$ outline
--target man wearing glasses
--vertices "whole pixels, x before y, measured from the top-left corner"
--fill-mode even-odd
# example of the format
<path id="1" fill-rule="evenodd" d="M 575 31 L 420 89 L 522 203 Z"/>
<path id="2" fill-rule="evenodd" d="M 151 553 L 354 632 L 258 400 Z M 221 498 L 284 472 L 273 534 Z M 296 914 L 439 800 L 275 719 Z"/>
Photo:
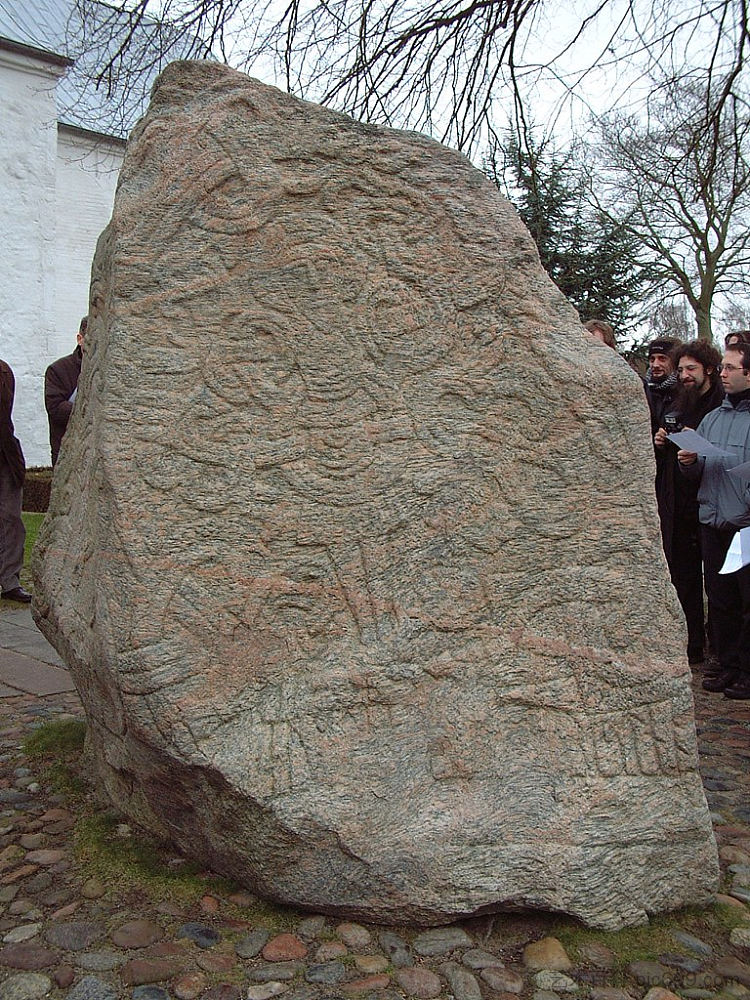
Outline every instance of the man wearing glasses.
<path id="1" fill-rule="evenodd" d="M 698 496 L 705 583 L 709 604 L 709 617 L 714 649 L 719 662 L 718 670 L 704 677 L 703 688 L 710 691 L 723 691 L 726 698 L 750 699 L 750 565 L 729 574 L 719 574 L 731 541 L 738 528 L 750 526 L 750 473 L 746 470 L 731 472 L 737 467 L 750 463 L 750 344 L 736 343 L 726 348 L 720 371 L 721 383 L 726 394 L 721 406 L 706 415 L 697 428 L 699 434 L 728 455 L 711 455 L 700 458 L 693 452 L 680 450 L 677 457 L 682 471 L 689 478 L 700 482 Z"/>

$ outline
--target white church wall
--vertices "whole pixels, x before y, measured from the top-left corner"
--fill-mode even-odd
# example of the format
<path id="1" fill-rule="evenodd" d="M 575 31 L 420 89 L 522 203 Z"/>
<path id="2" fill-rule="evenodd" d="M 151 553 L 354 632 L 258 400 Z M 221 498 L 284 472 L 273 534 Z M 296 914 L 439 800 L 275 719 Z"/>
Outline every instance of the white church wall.
<path id="1" fill-rule="evenodd" d="M 48 465 L 50 461 L 47 420 L 43 400 L 44 371 L 50 362 L 74 349 L 79 320 L 87 311 L 91 262 L 99 234 L 109 221 L 125 143 L 57 124 L 55 87 L 66 66 L 39 54 L 0 47 L 0 136 L 0 272 L 4 276 L 0 286 L 0 356 L 10 364 L 16 376 L 15 427 L 29 465 Z"/>
<path id="2" fill-rule="evenodd" d="M 57 229 L 54 255 L 55 261 L 57 297 L 55 312 L 56 327 L 50 341 L 54 356 L 50 360 L 72 351 L 81 317 L 87 313 L 91 265 L 98 238 L 111 216 L 117 179 L 124 152 L 124 143 L 60 125 L 58 132 L 56 184 L 56 203 Z"/>
<path id="3" fill-rule="evenodd" d="M 0 286 L 0 356 L 10 364 L 16 376 L 15 426 L 31 464 L 44 461 L 45 423 L 40 417 L 42 377 L 41 358 L 47 354 L 55 289 L 54 247 L 55 243 L 55 184 L 57 131 L 55 97 L 55 87 L 64 65 L 12 50 L 0 49 L 0 134 L 3 138 L 0 144 L 0 272 L 4 276 Z"/>

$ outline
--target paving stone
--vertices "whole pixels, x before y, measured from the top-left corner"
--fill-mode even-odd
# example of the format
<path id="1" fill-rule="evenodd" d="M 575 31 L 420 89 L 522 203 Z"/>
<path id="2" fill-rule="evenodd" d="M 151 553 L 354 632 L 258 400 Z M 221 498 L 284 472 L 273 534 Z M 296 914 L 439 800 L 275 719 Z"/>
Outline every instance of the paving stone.
<path id="1" fill-rule="evenodd" d="M 343 963 L 336 961 L 332 961 L 321 964 L 315 964 L 308 967 L 305 972 L 305 981 L 319 985 L 335 985 L 340 983 L 346 978 L 347 970 Z"/>
<path id="2" fill-rule="evenodd" d="M 24 879 L 28 876 L 34 874 L 38 870 L 36 866 L 27 864 L 19 867 L 0 877 L 0 884 L 12 884 Z"/>
<path id="3" fill-rule="evenodd" d="M 499 957 L 481 949 L 471 949 L 462 955 L 462 962 L 468 967 L 473 969 L 480 970 L 484 968 L 495 967 L 504 968 L 504 963 Z"/>
<path id="4" fill-rule="evenodd" d="M 206 972 L 223 975 L 227 974 L 237 968 L 237 956 L 233 954 L 208 952 L 200 955 L 196 958 L 196 964 Z"/>
<path id="5" fill-rule="evenodd" d="M 285 962 L 304 958 L 307 953 L 307 946 L 300 938 L 288 933 L 284 933 L 271 938 L 262 950 L 262 955 L 265 960 L 271 962 Z"/>
<path id="6" fill-rule="evenodd" d="M 66 851 L 49 849 L 48 850 L 42 849 L 28 852 L 25 859 L 27 863 L 46 867 L 54 865 L 66 857 Z"/>
<path id="7" fill-rule="evenodd" d="M 640 984 L 648 987 L 663 986 L 670 984 L 676 980 L 676 973 L 659 963 L 652 961 L 637 961 L 632 963 L 628 967 L 628 971 Z"/>
<path id="8" fill-rule="evenodd" d="M 323 962 L 341 958 L 349 953 L 348 949 L 342 941 L 328 941 L 323 943 L 316 949 L 315 956 L 316 961 Z"/>
<path id="9" fill-rule="evenodd" d="M 499 993 L 518 994 L 522 992 L 525 984 L 524 978 L 519 974 L 509 969 L 503 969 L 495 967 L 486 967 L 480 973 L 481 979 L 487 983 L 491 989 Z"/>
<path id="10" fill-rule="evenodd" d="M 207 949 L 214 947 L 220 939 L 220 934 L 211 927 L 195 922 L 189 922 L 182 925 L 178 930 L 176 936 L 179 938 L 185 938 L 192 941 L 200 948 Z"/>
<path id="11" fill-rule="evenodd" d="M 750 948 L 750 927 L 736 927 L 731 931 L 729 940 L 732 945 L 743 948 Z"/>
<path id="12" fill-rule="evenodd" d="M 381 931 L 378 935 L 378 940 L 381 948 L 386 954 L 394 968 L 399 968 L 412 966 L 414 962 L 413 956 L 409 952 L 408 946 L 402 938 L 393 932 L 387 931 Z"/>
<path id="13" fill-rule="evenodd" d="M 362 996 L 371 992 L 377 992 L 385 989 L 390 983 L 390 976 L 383 974 L 379 975 L 371 976 L 343 983 L 340 987 L 341 991 L 348 995 Z"/>
<path id="14" fill-rule="evenodd" d="M 323 915 L 313 915 L 301 921 L 297 929 L 297 935 L 304 940 L 308 941 L 313 940 L 319 936 L 324 930 L 326 923 L 326 917 Z"/>
<path id="15" fill-rule="evenodd" d="M 96 922 L 82 921 L 72 921 L 53 924 L 46 928 L 45 933 L 48 944 L 66 951 L 81 951 L 88 948 L 97 940 L 103 936 L 105 928 L 102 924 Z"/>
<path id="16" fill-rule="evenodd" d="M 8 967 L 25 971 L 35 971 L 52 966 L 58 961 L 58 953 L 52 951 L 39 944 L 31 943 L 22 943 L 20 944 L 10 944 L 0 949 L 0 964 Z"/>
<path id="17" fill-rule="evenodd" d="M 563 946 L 559 940 L 553 937 L 546 937 L 526 945 L 523 954 L 523 963 L 530 970 L 537 970 L 566 971 L 572 968 L 572 963 Z"/>
<path id="18" fill-rule="evenodd" d="M 62 989 L 66 989 L 71 986 L 75 978 L 75 971 L 73 967 L 67 964 L 63 964 L 55 969 L 52 974 L 55 984 Z"/>
<path id="19" fill-rule="evenodd" d="M 305 966 L 300 962 L 279 962 L 256 968 L 251 968 L 246 971 L 246 975 L 249 980 L 256 982 L 269 982 L 274 980 L 285 981 L 289 981 L 302 972 Z"/>
<path id="20" fill-rule="evenodd" d="M 660 964 L 665 965 L 682 970 L 689 973 L 695 973 L 702 967 L 702 960 L 697 958 L 683 955 L 676 953 L 665 953 L 658 956 L 658 960 Z"/>
<path id="21" fill-rule="evenodd" d="M 177 977 L 172 984 L 172 989 L 177 1000 L 194 1000 L 202 994 L 206 987 L 207 983 L 207 978 L 203 973 L 195 972 L 191 972 Z"/>
<path id="22" fill-rule="evenodd" d="M 289 989 L 288 985 L 278 981 L 256 986 L 250 986 L 245 993 L 246 1000 L 267 1000 L 280 995 Z"/>
<path id="23" fill-rule="evenodd" d="M 583 943 L 578 949 L 581 958 L 595 966 L 597 969 L 610 970 L 614 968 L 616 963 L 616 957 L 612 949 L 599 942 L 593 941 Z"/>
<path id="24" fill-rule="evenodd" d="M 19 836 L 19 845 L 26 850 L 34 850 L 42 847 L 46 836 L 42 833 L 30 833 Z"/>
<path id="25" fill-rule="evenodd" d="M 746 998 L 750 997 L 750 989 L 749 989 L 738 982 L 731 981 L 726 983 L 723 988 L 722 994 L 737 998 L 740 1000 L 746 1000 Z"/>
<path id="26" fill-rule="evenodd" d="M 112 940 L 117 947 L 127 949 L 140 949 L 155 943 L 163 938 L 164 932 L 160 925 L 148 919 L 134 919 L 123 924 L 111 933 Z"/>
<path id="27" fill-rule="evenodd" d="M 398 984 L 407 995 L 424 1000 L 430 1000 L 440 995 L 442 988 L 440 977 L 430 970 L 422 967 L 399 969 L 395 974 L 395 978 Z"/>
<path id="28" fill-rule="evenodd" d="M 104 885 L 97 878 L 90 878 L 82 885 L 80 892 L 84 899 L 98 899 L 105 895 L 106 890 Z"/>
<path id="29" fill-rule="evenodd" d="M 590 994 L 591 1000 L 634 1000 L 633 995 L 623 989 L 615 987 L 593 987 Z"/>
<path id="30" fill-rule="evenodd" d="M 123 983 L 132 986 L 154 983 L 169 980 L 183 971 L 183 960 L 176 958 L 164 957 L 162 958 L 145 958 L 131 959 L 123 965 L 120 971 L 120 976 Z"/>
<path id="31" fill-rule="evenodd" d="M 86 976 L 73 986 L 67 996 L 66 1000 L 116 1000 L 117 995 L 114 987 L 108 983 L 91 976 Z"/>
<path id="32" fill-rule="evenodd" d="M 557 993 L 570 993 L 577 992 L 579 988 L 578 984 L 571 978 L 561 972 L 546 969 L 537 972 L 534 977 L 535 984 L 539 990 L 546 991 L 553 991 Z"/>
<path id="33" fill-rule="evenodd" d="M 342 1000 L 339 995 L 302 982 L 298 982 L 288 987 L 288 991 L 284 995 L 284 1000 L 322 1000 L 330 1000 L 335 996 L 337 1000 Z M 381 995 L 377 1000 L 386 1000 L 385 996 Z M 403 998 L 398 998 L 398 1000 L 403 1000 Z"/>
<path id="34" fill-rule="evenodd" d="M 715 991 L 723 986 L 723 978 L 716 972 L 712 970 L 703 970 L 696 973 L 689 973 L 682 978 L 682 985 L 683 987 Z M 680 992 L 685 992 L 681 987 Z"/>
<path id="35" fill-rule="evenodd" d="M 711 946 L 689 933 L 680 929 L 673 932 L 673 939 L 695 954 L 704 958 L 710 957 L 713 952 Z"/>
<path id="36" fill-rule="evenodd" d="M 51 886 L 53 881 L 51 876 L 47 872 L 44 877 L 50 880 L 49 886 L 45 886 L 45 891 L 36 888 L 33 890 L 39 903 L 46 907 L 58 907 L 72 900 L 74 896 L 72 889 L 65 887 L 61 888 L 57 887 L 53 889 Z M 27 883 L 26 889 L 32 889 Z"/>
<path id="37" fill-rule="evenodd" d="M 76 956 L 76 965 L 81 968 L 94 972 L 101 972 L 110 971 L 118 967 L 124 963 L 126 959 L 121 953 L 106 950 L 95 952 L 85 952 Z"/>
<path id="38" fill-rule="evenodd" d="M 181 941 L 163 941 L 159 942 L 150 948 L 148 952 L 148 957 L 177 957 L 186 955 L 187 944 Z"/>
<path id="39" fill-rule="evenodd" d="M 750 966 L 746 964 L 738 959 L 731 956 L 726 956 L 714 963 L 714 969 L 719 975 L 731 980 L 735 980 L 745 986 L 750 988 Z"/>
<path id="40" fill-rule="evenodd" d="M 354 964 L 358 971 L 366 975 L 376 975 L 386 971 L 389 965 L 388 959 L 382 955 L 354 955 Z"/>
<path id="41" fill-rule="evenodd" d="M 16 927 L 4 934 L 2 939 L 4 943 L 20 943 L 31 939 L 37 936 L 40 932 L 42 927 L 42 923 L 30 923 Z"/>
<path id="42" fill-rule="evenodd" d="M 418 935 L 413 942 L 414 951 L 419 955 L 427 957 L 445 955 L 459 949 L 468 949 L 473 947 L 473 942 L 471 938 L 462 928 L 454 927 L 443 927 L 428 930 Z"/>
<path id="43" fill-rule="evenodd" d="M 469 970 L 455 962 L 446 962 L 440 966 L 438 971 L 447 979 L 451 992 L 456 1000 L 481 1000 L 481 989 L 476 978 Z"/>
<path id="44" fill-rule="evenodd" d="M 202 1000 L 240 1000 L 242 993 L 241 988 L 233 984 L 223 983 L 208 988 L 202 996 Z"/>
<path id="45" fill-rule="evenodd" d="M 53 981 L 47 976 L 39 973 L 27 972 L 13 975 L 0 984 L 0 1000 L 36 1000 L 47 995 L 53 987 Z"/>
<path id="46" fill-rule="evenodd" d="M 145 985 L 134 988 L 131 995 L 133 1000 L 169 1000 L 169 994 L 167 990 L 161 987 L 150 985 Z"/>
<path id="47" fill-rule="evenodd" d="M 367 947 L 371 940 L 371 934 L 363 925 L 348 922 L 344 922 L 337 925 L 336 930 L 337 934 L 346 945 L 353 949 L 357 949 Z"/>
<path id="48" fill-rule="evenodd" d="M 667 989 L 660 987 L 655 987 L 650 989 L 644 998 L 644 1000 L 680 1000 L 679 996 Z"/>
<path id="49" fill-rule="evenodd" d="M 266 930 L 259 929 L 251 932 L 241 939 L 235 946 L 235 950 L 238 956 L 244 959 L 250 959 L 256 957 L 261 951 L 269 939 L 270 933 Z"/>

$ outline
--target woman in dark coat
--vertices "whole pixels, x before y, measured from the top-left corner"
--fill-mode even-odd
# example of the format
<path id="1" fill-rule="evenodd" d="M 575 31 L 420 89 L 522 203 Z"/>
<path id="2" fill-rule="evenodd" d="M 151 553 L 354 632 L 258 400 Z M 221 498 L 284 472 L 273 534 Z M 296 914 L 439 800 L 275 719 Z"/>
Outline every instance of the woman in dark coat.
<path id="1" fill-rule="evenodd" d="M 31 595 L 20 584 L 19 576 L 24 554 L 25 528 L 21 517 L 22 491 L 25 474 L 25 462 L 20 443 L 14 434 L 12 418 L 15 384 L 13 372 L 7 363 L 0 360 L 0 585 L 2 598 L 27 603 L 31 601 Z"/>

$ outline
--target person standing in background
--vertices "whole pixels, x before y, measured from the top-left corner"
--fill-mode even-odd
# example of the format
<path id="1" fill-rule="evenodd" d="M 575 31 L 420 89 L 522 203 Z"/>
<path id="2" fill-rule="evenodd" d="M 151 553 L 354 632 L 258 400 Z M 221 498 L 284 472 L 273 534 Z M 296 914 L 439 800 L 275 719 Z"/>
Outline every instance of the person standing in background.
<path id="1" fill-rule="evenodd" d="M 597 319 L 588 320 L 583 327 L 594 337 L 609 347 L 616 351 L 617 350 L 614 331 L 611 325 L 605 321 Z"/>
<path id="2" fill-rule="evenodd" d="M 731 471 L 739 466 L 750 466 L 750 345 L 741 343 L 727 347 L 721 367 L 721 381 L 726 394 L 721 406 L 709 412 L 697 427 L 699 434 L 719 449 L 721 453 L 700 458 L 696 453 L 680 449 L 677 456 L 682 472 L 699 485 L 698 495 L 705 582 L 708 599 L 712 645 L 719 662 L 716 670 L 704 676 L 702 685 L 705 690 L 723 693 L 729 699 L 750 699 L 750 564 L 723 575 L 721 569 L 733 538 L 738 529 L 750 526 L 750 474 L 745 470 L 734 476 Z"/>
<path id="3" fill-rule="evenodd" d="M 21 516 L 23 485 L 25 474 L 25 462 L 20 443 L 14 434 L 12 415 L 15 387 L 15 378 L 10 366 L 0 359 L 0 587 L 2 599 L 29 603 L 33 597 L 20 584 L 19 574 L 23 563 L 25 536 L 25 529 Z"/>
<path id="4" fill-rule="evenodd" d="M 674 359 L 680 385 L 672 404 L 672 410 L 664 414 L 662 427 L 655 433 L 654 442 L 657 452 L 656 494 L 664 549 L 673 582 L 685 616 L 688 632 L 687 654 L 689 663 L 695 665 L 703 662 L 705 641 L 703 587 L 703 573 L 698 512 L 697 485 L 680 473 L 677 460 L 677 447 L 667 440 L 667 434 L 685 428 L 695 429 L 707 413 L 721 405 L 725 394 L 718 374 L 722 355 L 705 341 L 697 340 L 679 347 Z"/>
<path id="5" fill-rule="evenodd" d="M 77 336 L 77 345 L 73 353 L 57 360 L 48 367 L 45 374 L 45 407 L 48 415 L 52 466 L 56 464 L 62 440 L 73 408 L 81 369 L 84 340 L 87 328 L 88 317 L 82 318 Z"/>
<path id="6" fill-rule="evenodd" d="M 644 386 L 651 416 L 652 438 L 662 426 L 664 414 L 670 411 L 673 400 L 677 393 L 679 383 L 674 361 L 674 354 L 681 345 L 682 341 L 671 337 L 661 337 L 650 342 L 648 349 L 649 368 L 644 382 Z"/>

